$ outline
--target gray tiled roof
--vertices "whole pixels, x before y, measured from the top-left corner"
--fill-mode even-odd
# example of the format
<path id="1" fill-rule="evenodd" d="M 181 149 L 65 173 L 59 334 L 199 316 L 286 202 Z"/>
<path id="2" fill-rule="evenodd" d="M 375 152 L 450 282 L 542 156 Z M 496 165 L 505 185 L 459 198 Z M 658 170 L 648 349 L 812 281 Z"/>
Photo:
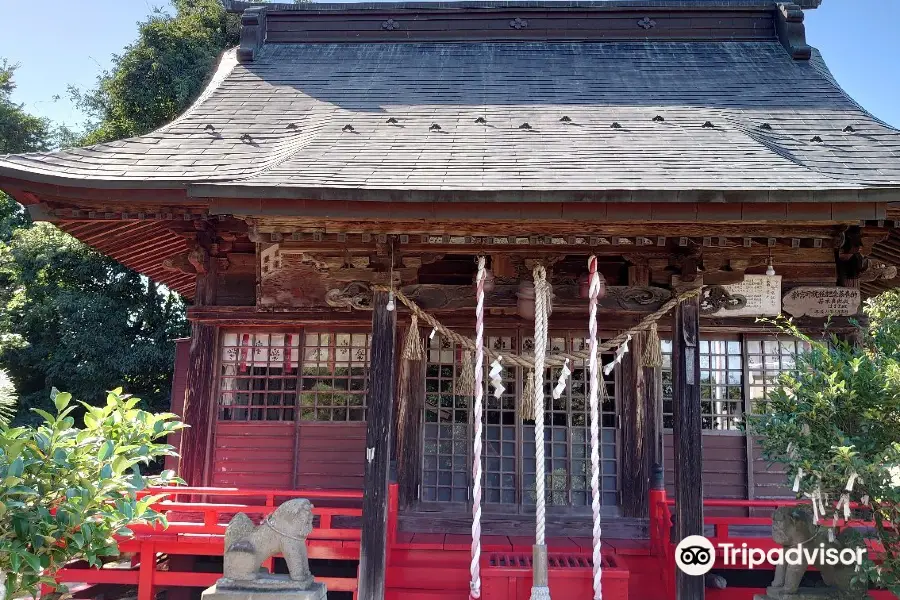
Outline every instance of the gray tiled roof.
<path id="1" fill-rule="evenodd" d="M 266 45 L 254 63 L 240 65 L 227 53 L 210 89 L 182 118 L 158 131 L 141 137 L 72 151 L 0 157 L 0 175 L 72 185 L 119 187 L 183 187 L 199 195 L 261 196 L 303 193 L 305 197 L 327 197 L 330 190 L 530 191 L 572 194 L 622 190 L 817 191 L 900 187 L 900 134 L 867 114 L 836 85 L 816 52 L 811 61 L 793 61 L 780 44 L 757 42 L 541 42 L 317 44 Z"/>

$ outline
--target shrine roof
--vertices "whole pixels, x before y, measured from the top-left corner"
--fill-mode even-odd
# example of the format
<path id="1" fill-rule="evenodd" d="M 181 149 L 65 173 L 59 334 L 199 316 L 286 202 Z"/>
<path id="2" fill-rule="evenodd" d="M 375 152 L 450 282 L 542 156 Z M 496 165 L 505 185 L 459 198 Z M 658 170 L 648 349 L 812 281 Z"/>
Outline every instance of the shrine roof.
<path id="1" fill-rule="evenodd" d="M 208 88 L 183 116 L 158 130 L 136 138 L 70 150 L 0 157 L 0 178 L 78 188 L 182 190 L 188 198 L 276 198 L 429 202 L 463 200 L 532 202 L 627 201 L 888 201 L 900 186 L 900 134 L 859 107 L 836 83 L 816 50 L 803 60 L 803 43 L 777 35 L 771 3 L 754 0 L 717 0 L 709 2 L 564 2 L 552 10 L 534 2 L 438 4 L 440 19 L 457 19 L 451 29 L 429 30 L 421 22 L 445 23 L 429 12 L 421 20 L 413 5 L 311 5 L 270 10 L 263 40 L 226 53 Z M 735 9 L 741 13 L 723 25 L 721 16 L 653 12 L 661 5 Z M 371 11 L 375 26 L 334 35 L 334 23 L 366 21 Z M 579 21 L 597 17 L 611 30 L 579 29 Z M 478 34 L 465 29 L 461 15 L 477 15 Z M 478 10 L 489 5 L 501 13 L 500 22 Z M 257 35 L 245 12 L 245 39 Z M 266 10 L 255 13 L 261 28 Z"/>

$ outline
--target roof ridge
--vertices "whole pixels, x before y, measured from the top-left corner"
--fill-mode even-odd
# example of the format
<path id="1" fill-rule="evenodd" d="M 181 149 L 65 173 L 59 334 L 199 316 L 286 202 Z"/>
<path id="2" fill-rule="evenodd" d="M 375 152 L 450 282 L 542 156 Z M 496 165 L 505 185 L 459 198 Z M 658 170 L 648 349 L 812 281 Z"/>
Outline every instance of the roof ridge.
<path id="1" fill-rule="evenodd" d="M 670 10 L 717 9 L 743 10 L 749 8 L 774 9 L 780 2 L 773 0 L 570 0 L 472 0 L 426 1 L 352 2 L 342 3 L 338 2 L 264 3 L 243 0 L 221 0 L 227 12 L 241 13 L 250 8 L 264 8 L 269 11 L 324 12 L 382 11 L 391 10 L 435 10 L 533 8 L 564 11 L 568 9 L 594 9 L 608 11 L 648 8 L 657 8 Z M 804 9 L 814 9 L 819 7 L 823 0 L 790 0 Z"/>

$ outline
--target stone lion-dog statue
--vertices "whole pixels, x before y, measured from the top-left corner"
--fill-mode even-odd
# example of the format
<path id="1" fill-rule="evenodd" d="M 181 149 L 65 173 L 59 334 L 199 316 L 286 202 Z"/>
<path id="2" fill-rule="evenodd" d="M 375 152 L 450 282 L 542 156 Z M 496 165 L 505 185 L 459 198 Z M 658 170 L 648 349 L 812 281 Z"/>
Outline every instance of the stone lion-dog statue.
<path id="1" fill-rule="evenodd" d="M 855 567 L 851 565 L 830 564 L 823 558 L 817 558 L 813 564 L 803 552 L 797 552 L 800 559 L 796 564 L 787 564 L 787 560 L 776 566 L 773 582 L 764 596 L 758 595 L 754 598 L 793 600 L 797 598 L 825 598 L 837 600 L 852 600 L 870 598 L 865 587 L 854 582 Z M 772 517 L 772 539 L 783 548 L 784 553 L 799 548 L 838 551 L 864 549 L 865 545 L 861 533 L 850 528 L 844 528 L 833 540 L 829 539 L 828 529 L 815 523 L 811 512 L 803 507 L 784 507 L 777 508 Z M 826 587 L 801 587 L 801 582 L 810 566 L 818 569 Z"/>
<path id="2" fill-rule="evenodd" d="M 257 527 L 243 512 L 235 515 L 226 529 L 223 575 L 218 587 L 290 587 L 294 589 L 306 589 L 315 582 L 309 567 L 306 539 L 313 529 L 313 506 L 308 499 L 294 499 L 282 504 Z M 263 562 L 279 553 L 285 558 L 291 580 L 269 576 L 260 569 Z"/>

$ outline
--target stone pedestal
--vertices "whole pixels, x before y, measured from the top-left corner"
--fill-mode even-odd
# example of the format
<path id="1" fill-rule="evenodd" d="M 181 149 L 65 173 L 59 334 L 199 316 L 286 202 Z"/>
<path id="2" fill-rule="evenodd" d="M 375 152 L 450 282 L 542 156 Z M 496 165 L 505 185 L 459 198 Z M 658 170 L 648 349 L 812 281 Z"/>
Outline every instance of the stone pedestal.
<path id="1" fill-rule="evenodd" d="M 327 592 L 326 585 L 318 581 L 301 587 L 287 576 L 270 575 L 251 582 L 240 582 L 239 586 L 224 578 L 202 593 L 202 600 L 327 600 Z"/>

